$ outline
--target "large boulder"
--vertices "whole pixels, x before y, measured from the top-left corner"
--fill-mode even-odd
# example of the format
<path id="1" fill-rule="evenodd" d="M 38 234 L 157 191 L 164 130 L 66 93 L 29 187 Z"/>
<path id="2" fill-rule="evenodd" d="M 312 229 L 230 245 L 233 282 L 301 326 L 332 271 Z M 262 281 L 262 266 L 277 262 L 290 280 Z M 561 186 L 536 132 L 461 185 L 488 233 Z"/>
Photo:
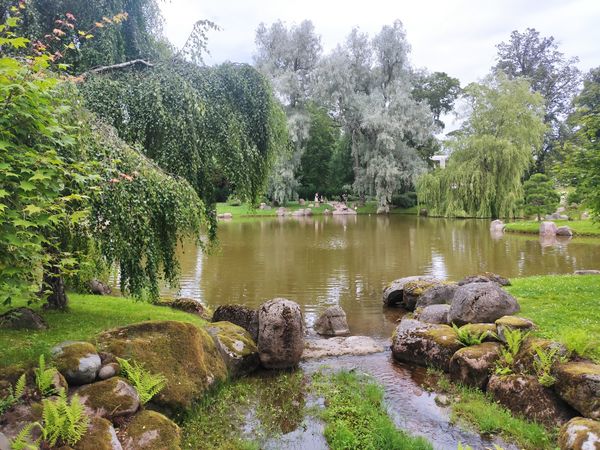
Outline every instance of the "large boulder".
<path id="1" fill-rule="evenodd" d="M 140 408 L 140 400 L 137 391 L 125 379 L 118 377 L 113 377 L 106 380 L 86 385 L 82 387 L 78 391 L 80 398 L 87 407 L 92 410 L 94 415 L 111 419 L 122 416 L 128 416 L 133 414 Z"/>
<path id="2" fill-rule="evenodd" d="M 557 228 L 556 235 L 559 236 L 564 236 L 569 237 L 573 236 L 573 233 L 569 226 L 561 226 Z"/>
<path id="3" fill-rule="evenodd" d="M 79 442 L 74 446 L 74 450 L 122 450 L 122 446 L 118 439 L 114 428 L 110 421 L 100 417 L 93 417 L 85 434 Z"/>
<path id="4" fill-rule="evenodd" d="M 109 295 L 113 292 L 110 286 L 106 284 L 101 281 L 94 279 L 88 283 L 88 285 L 89 289 L 92 294 L 97 295 Z"/>
<path id="5" fill-rule="evenodd" d="M 473 283 L 477 283 L 494 282 L 502 286 L 507 286 L 511 285 L 510 280 L 506 278 L 492 272 L 483 272 L 478 274 L 470 275 L 466 277 L 457 283 L 460 286 L 467 284 Z"/>
<path id="6" fill-rule="evenodd" d="M 336 305 L 328 308 L 319 316 L 314 326 L 315 331 L 320 335 L 329 336 L 340 336 L 349 334 L 350 332 L 344 310 L 340 306 Z"/>
<path id="7" fill-rule="evenodd" d="M 497 329 L 497 334 L 501 341 L 506 342 L 505 332 L 508 330 L 519 330 L 523 333 L 526 333 L 535 329 L 536 328 L 535 324 L 531 320 L 524 318 L 513 316 L 508 315 L 500 318 L 495 321 Z"/>
<path id="8" fill-rule="evenodd" d="M 600 420 L 600 365 L 594 364 L 590 362 L 580 361 L 574 361 L 563 364 L 559 364 L 554 371 L 554 375 L 557 380 L 554 388 L 564 400 L 584 416 L 596 420 Z"/>
<path id="9" fill-rule="evenodd" d="M 14 308 L 0 315 L 0 329 L 7 329 L 22 330 L 26 329 L 31 330 L 46 330 L 48 326 L 45 320 L 37 313 L 30 308 L 22 307 Z"/>
<path id="10" fill-rule="evenodd" d="M 181 450 L 180 435 L 180 429 L 175 423 L 163 415 L 157 412 L 149 410 L 144 410 L 134 416 L 132 420 L 125 426 L 122 439 L 124 450 Z"/>
<path id="11" fill-rule="evenodd" d="M 494 399 L 516 414 L 522 415 L 529 420 L 538 422 L 550 427 L 566 422 L 573 416 L 573 412 L 552 390 L 541 385 L 533 375 L 513 374 L 501 376 L 492 375 L 489 380 L 487 389 Z"/>
<path id="12" fill-rule="evenodd" d="M 494 342 L 484 342 L 482 344 L 466 347 L 459 350 L 452 356 L 449 367 L 450 377 L 455 382 L 485 390 L 491 373 L 496 362 L 500 354 L 501 344 Z"/>
<path id="13" fill-rule="evenodd" d="M 207 390 L 217 382 L 225 380 L 227 376 L 227 369 L 213 340 L 207 332 L 189 323 L 174 321 L 149 321 L 118 328 L 101 333 L 97 339 L 99 349 L 126 359 L 130 358 L 140 363 L 150 372 L 163 374 L 168 380 L 166 387 L 151 401 L 161 406 L 171 409 L 188 409 L 195 400 L 201 398 Z"/>
<path id="14" fill-rule="evenodd" d="M 451 305 L 441 304 L 437 304 L 418 309 L 415 313 L 415 319 L 428 323 L 441 324 L 448 324 L 448 313 Z"/>
<path id="15" fill-rule="evenodd" d="M 219 322 L 226 321 L 237 325 L 243 328 L 250 333 L 252 338 L 256 343 L 258 340 L 258 310 L 249 308 L 247 306 L 235 304 L 230 304 L 228 305 L 220 305 L 215 311 L 212 318 L 213 322 Z"/>
<path id="16" fill-rule="evenodd" d="M 540 235 L 551 236 L 555 236 L 558 230 L 557 226 L 554 222 L 550 221 L 545 221 L 540 223 L 539 232 Z"/>
<path id="17" fill-rule="evenodd" d="M 196 315 L 206 320 L 210 320 L 210 313 L 209 309 L 205 307 L 202 303 L 196 300 L 191 298 L 179 297 L 180 298 L 162 300 L 158 305 L 168 307 L 186 312 L 191 314 Z"/>
<path id="18" fill-rule="evenodd" d="M 575 417 L 561 427 L 558 437 L 558 443 L 561 450 L 596 450 L 600 449 L 600 422 L 585 418 L 579 417 Z"/>
<path id="19" fill-rule="evenodd" d="M 407 283 L 418 281 L 433 282 L 440 282 L 436 278 L 429 276 L 410 276 L 395 280 L 386 287 L 383 292 L 383 302 L 385 306 L 393 307 L 398 306 L 402 306 L 404 293 L 404 288 Z"/>
<path id="20" fill-rule="evenodd" d="M 456 291 L 451 306 L 448 317 L 449 321 L 458 325 L 463 325 L 467 323 L 476 323 L 493 322 L 503 316 L 513 314 L 519 311 L 520 307 L 515 298 L 502 289 L 496 282 L 478 282 L 462 285 Z"/>
<path id="21" fill-rule="evenodd" d="M 414 319 L 402 319 L 395 331 L 392 337 L 392 353 L 395 359 L 402 362 L 412 363 L 424 366 L 432 366 L 443 370 L 447 372 L 449 369 L 449 363 L 451 358 L 456 351 L 462 348 L 462 344 L 458 341 L 456 332 L 450 326 L 444 325 L 424 323 Z"/>
<path id="22" fill-rule="evenodd" d="M 262 304 L 259 310 L 259 324 L 258 347 L 261 364 L 266 368 L 277 369 L 296 367 L 299 362 L 304 348 L 304 326 L 302 313 L 299 304 L 283 298 L 275 298 Z"/>
<path id="23" fill-rule="evenodd" d="M 420 297 L 428 290 L 442 283 L 441 280 L 433 279 L 431 280 L 419 280 L 411 281 L 405 284 L 403 290 L 403 298 L 400 304 L 401 307 L 409 311 L 414 311 Z"/>
<path id="24" fill-rule="evenodd" d="M 101 366 L 101 361 L 96 349 L 91 343 L 85 342 L 65 341 L 52 348 L 51 352 L 55 365 L 58 370 L 66 379 L 69 384 L 78 385 L 90 383 L 94 381 Z"/>
<path id="25" fill-rule="evenodd" d="M 424 291 L 418 298 L 416 304 L 416 308 L 421 308 L 437 304 L 451 304 L 455 292 L 458 287 L 455 283 L 441 283 L 433 286 Z"/>
<path id="26" fill-rule="evenodd" d="M 213 338 L 216 345 L 228 369 L 230 376 L 235 377 L 250 373 L 257 369 L 259 365 L 258 349 L 256 344 L 248 332 L 243 328 L 230 322 L 215 322 L 206 326 L 205 329 Z"/>

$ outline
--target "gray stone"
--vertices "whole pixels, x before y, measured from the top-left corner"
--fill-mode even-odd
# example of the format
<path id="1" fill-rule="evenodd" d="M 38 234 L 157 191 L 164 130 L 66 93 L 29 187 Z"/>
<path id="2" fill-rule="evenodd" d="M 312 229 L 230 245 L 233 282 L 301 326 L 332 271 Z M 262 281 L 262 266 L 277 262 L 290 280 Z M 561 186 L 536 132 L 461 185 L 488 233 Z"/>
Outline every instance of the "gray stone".
<path id="1" fill-rule="evenodd" d="M 506 337 L 505 335 L 507 330 L 519 330 L 523 333 L 526 333 L 535 329 L 536 327 L 533 321 L 525 318 L 514 316 L 507 315 L 500 318 L 495 321 L 497 329 L 497 335 L 502 342 L 506 342 Z"/>
<path id="2" fill-rule="evenodd" d="M 558 438 L 558 442 L 561 450 L 596 450 L 600 449 L 600 422 L 585 418 L 579 417 L 575 417 L 565 424 L 560 430 Z"/>
<path id="3" fill-rule="evenodd" d="M 540 223 L 539 232 L 540 235 L 548 235 L 552 236 L 556 235 L 558 229 L 555 223 L 550 221 L 545 221 Z"/>
<path id="4" fill-rule="evenodd" d="M 565 236 L 569 237 L 573 235 L 573 233 L 569 226 L 561 226 L 557 228 L 556 235 L 559 236 Z"/>
<path id="5" fill-rule="evenodd" d="M 101 366 L 101 360 L 94 346 L 87 342 L 82 342 L 66 341 L 52 348 L 51 352 L 57 368 L 61 374 L 65 377 L 69 384 L 79 385 L 93 382 L 96 378 L 98 372 Z"/>
<path id="6" fill-rule="evenodd" d="M 483 272 L 478 274 L 468 276 L 463 279 L 457 283 L 460 286 L 467 284 L 474 283 L 494 282 L 501 286 L 511 286 L 510 280 L 497 274 L 490 272 Z"/>
<path id="7" fill-rule="evenodd" d="M 416 308 L 421 308 L 437 304 L 451 304 L 455 291 L 459 287 L 455 284 L 444 283 L 442 284 L 435 285 L 429 288 L 417 299 Z"/>
<path id="8" fill-rule="evenodd" d="M 258 310 L 250 308 L 244 305 L 231 304 L 229 305 L 221 305 L 214 312 L 212 320 L 214 322 L 224 322 L 222 321 L 230 322 L 243 328 L 248 331 L 254 342 L 258 342 Z"/>
<path id="9" fill-rule="evenodd" d="M 31 309 L 26 307 L 19 307 L 10 310 L 5 313 L 0 315 L 0 329 L 10 329 L 21 330 L 25 329 L 34 330 L 45 330 L 49 328 L 45 320 L 37 313 Z"/>
<path id="10" fill-rule="evenodd" d="M 557 380 L 554 389 L 563 399 L 584 416 L 596 420 L 600 420 L 600 365 L 584 361 L 573 361 L 563 364 L 559 364 L 554 371 L 554 375 Z"/>
<path id="11" fill-rule="evenodd" d="M 101 417 L 93 417 L 90 422 L 87 431 L 80 441 L 74 446 L 74 450 L 122 450 L 122 446 L 117 437 L 116 432 L 111 422 Z"/>
<path id="12" fill-rule="evenodd" d="M 4 433 L 0 432 L 0 450 L 11 450 L 11 445 L 9 440 Z"/>
<path id="13" fill-rule="evenodd" d="M 415 319 L 428 323 L 441 324 L 448 324 L 448 313 L 451 305 L 443 304 L 437 304 L 425 307 L 419 310 L 415 314 Z"/>
<path id="14" fill-rule="evenodd" d="M 118 417 L 132 415 L 140 408 L 140 400 L 137 391 L 125 379 L 118 377 L 114 377 L 105 380 L 83 386 L 77 392 L 85 406 L 89 408 L 95 415 L 111 419 Z"/>
<path id="15" fill-rule="evenodd" d="M 476 283 L 466 284 L 458 288 L 455 293 L 448 316 L 449 321 L 458 325 L 463 325 L 467 323 L 486 323 L 493 322 L 503 316 L 513 314 L 519 311 L 520 307 L 515 298 L 502 289 L 497 283 L 491 282 L 486 282 L 482 283 Z"/>
<path id="16" fill-rule="evenodd" d="M 336 305 L 328 308 L 320 315 L 315 324 L 314 329 L 318 334 L 328 336 L 340 336 L 349 334 L 350 332 L 344 310 L 340 306 Z"/>
<path id="17" fill-rule="evenodd" d="M 98 280 L 93 279 L 89 283 L 89 288 L 91 293 L 97 295 L 107 295 L 111 294 L 112 290 L 111 287 L 104 283 Z"/>
<path id="18" fill-rule="evenodd" d="M 505 225 L 503 221 L 499 220 L 495 220 L 491 222 L 490 227 L 490 231 L 495 232 L 500 232 L 504 231 Z"/>
<path id="19" fill-rule="evenodd" d="M 573 273 L 576 275 L 600 275 L 600 270 L 589 269 L 585 269 L 583 270 L 577 270 Z"/>
<path id="20" fill-rule="evenodd" d="M 259 359 L 257 346 L 249 332 L 243 328 L 230 322 L 215 322 L 206 326 L 205 329 L 212 337 L 227 367 L 230 376 L 237 377 L 248 374 L 256 370 L 259 365 Z"/>
<path id="21" fill-rule="evenodd" d="M 120 365 L 117 363 L 109 363 L 109 364 L 102 366 L 98 372 L 97 376 L 99 380 L 105 380 L 113 377 L 117 375 L 120 371 Z"/>
<path id="22" fill-rule="evenodd" d="M 282 207 L 279 207 L 276 212 L 276 215 L 279 216 L 284 216 L 288 213 L 287 212 L 286 208 Z"/>
<path id="23" fill-rule="evenodd" d="M 321 339 L 307 340 L 305 346 L 302 356 L 302 360 L 310 359 L 314 359 L 332 356 L 350 355 L 355 356 L 383 352 L 384 348 L 370 337 L 364 336 L 351 336 L 349 337 L 337 337 L 325 339 Z"/>
<path id="24" fill-rule="evenodd" d="M 258 349 L 261 363 L 265 368 L 278 369 L 295 367 L 299 363 L 304 347 L 304 329 L 302 313 L 299 304 L 283 298 L 276 298 L 266 302 L 260 307 L 258 315 L 259 320 Z"/>
<path id="25" fill-rule="evenodd" d="M 489 377 L 496 362 L 500 354 L 501 344 L 494 342 L 485 342 L 481 344 L 462 348 L 453 355 L 450 361 L 449 372 L 452 380 L 461 384 L 474 387 L 485 390 Z"/>
<path id="26" fill-rule="evenodd" d="M 384 305 L 392 307 L 401 305 L 403 301 L 404 291 L 404 286 L 408 283 L 416 281 L 423 281 L 435 283 L 440 283 L 441 281 L 431 276 L 409 276 L 392 281 L 384 290 L 382 296 Z"/>

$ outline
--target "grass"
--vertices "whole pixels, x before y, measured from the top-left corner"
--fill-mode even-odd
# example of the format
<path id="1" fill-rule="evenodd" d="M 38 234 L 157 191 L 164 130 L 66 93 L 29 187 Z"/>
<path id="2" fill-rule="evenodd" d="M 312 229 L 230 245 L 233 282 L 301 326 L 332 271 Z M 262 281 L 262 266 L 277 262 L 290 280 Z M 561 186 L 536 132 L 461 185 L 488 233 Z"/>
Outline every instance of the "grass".
<path id="1" fill-rule="evenodd" d="M 589 220 L 575 220 L 571 221 L 563 220 L 552 220 L 558 226 L 569 226 L 573 232 L 574 235 L 579 236 L 600 236 L 600 223 Z M 505 231 L 533 234 L 538 234 L 540 223 L 536 221 L 519 221 L 515 222 L 507 223 L 505 227 Z"/>
<path id="2" fill-rule="evenodd" d="M 600 297 L 600 276 L 590 275 L 550 275 L 511 279 L 512 285 L 505 288 L 518 299 L 521 306 L 520 315 L 534 321 L 538 327 L 536 335 L 561 342 L 571 350 L 600 362 L 600 309 L 597 302 Z"/>
<path id="3" fill-rule="evenodd" d="M 432 449 L 431 445 L 423 438 L 410 436 L 401 430 L 397 429 L 387 413 L 383 403 L 383 388 L 367 375 L 344 371 L 333 374 L 316 373 L 313 377 L 314 388 L 318 394 L 325 398 L 326 407 L 321 416 L 326 421 L 325 437 L 332 450 L 354 449 L 359 450 L 387 450 L 398 449 L 411 450 Z"/>
<path id="4" fill-rule="evenodd" d="M 238 206 L 233 206 L 226 203 L 217 203 L 217 214 L 230 213 L 235 217 L 263 217 L 276 216 L 277 207 L 267 210 L 253 209 L 251 205 L 245 204 Z M 377 210 L 377 202 L 369 201 L 364 206 L 357 209 L 358 214 L 375 214 Z M 389 213 L 396 214 L 417 214 L 418 210 L 416 206 L 408 209 L 397 208 L 391 209 Z M 289 202 L 285 207 L 290 211 L 307 208 L 311 202 L 307 202 L 303 207 L 297 202 Z M 313 215 L 323 215 L 325 209 L 333 209 L 330 205 L 322 205 L 317 208 L 311 208 Z M 353 205 L 356 202 L 348 202 Z"/>
<path id="5" fill-rule="evenodd" d="M 24 366 L 36 362 L 41 354 L 49 355 L 49 350 L 55 345 L 66 340 L 84 340 L 93 342 L 96 335 L 104 330 L 147 320 L 175 320 L 193 323 L 200 326 L 206 322 L 198 317 L 187 313 L 126 298 L 118 297 L 85 295 L 69 293 L 70 307 L 69 312 L 48 311 L 42 310 L 40 306 L 33 306 L 46 320 L 50 329 L 43 331 L 21 330 L 3 330 L 0 334 L 0 367 L 17 363 Z M 12 307 L 25 306 L 14 302 Z M 1 307 L 0 313 L 4 312 L 9 307 Z"/>
<path id="6" fill-rule="evenodd" d="M 555 432 L 547 430 L 541 425 L 515 416 L 508 410 L 479 390 L 451 383 L 443 372 L 433 369 L 428 369 L 428 374 L 436 379 L 436 390 L 444 392 L 451 399 L 452 421 L 473 426 L 481 433 L 487 435 L 498 435 L 509 441 L 517 443 L 520 448 L 531 450 L 557 449 Z"/>

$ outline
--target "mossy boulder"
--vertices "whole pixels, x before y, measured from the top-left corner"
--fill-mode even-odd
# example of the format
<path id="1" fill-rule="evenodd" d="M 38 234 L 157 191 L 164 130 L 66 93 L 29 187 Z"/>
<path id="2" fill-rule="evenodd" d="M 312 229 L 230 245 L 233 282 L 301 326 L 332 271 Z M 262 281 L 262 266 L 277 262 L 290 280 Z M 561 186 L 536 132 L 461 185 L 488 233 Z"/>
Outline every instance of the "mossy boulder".
<path id="1" fill-rule="evenodd" d="M 535 329 L 536 327 L 533 321 L 525 318 L 510 315 L 506 315 L 496 320 L 495 322 L 497 329 L 497 334 L 501 341 L 506 342 L 505 333 L 506 330 L 519 330 L 523 333 L 526 333 Z"/>
<path id="2" fill-rule="evenodd" d="M 402 319 L 395 331 L 392 338 L 392 352 L 395 359 L 402 362 L 412 363 L 424 366 L 432 366 L 448 372 L 450 360 L 454 353 L 462 347 L 462 344 L 458 341 L 456 332 L 450 326 L 444 325 L 424 323 L 414 319 Z"/>
<path id="3" fill-rule="evenodd" d="M 97 339 L 99 348 L 125 359 L 132 359 L 142 364 L 150 372 L 163 374 L 167 379 L 167 385 L 152 401 L 160 406 L 176 410 L 189 408 L 194 400 L 200 399 L 214 383 L 227 379 L 227 369 L 213 340 L 207 332 L 189 323 L 174 321 L 149 321 L 118 328 L 101 333 Z"/>
<path id="4" fill-rule="evenodd" d="M 424 291 L 418 298 L 416 304 L 416 308 L 422 308 L 437 304 L 451 304 L 455 292 L 458 287 L 455 283 L 444 282 L 433 286 Z"/>
<path id="5" fill-rule="evenodd" d="M 535 376 L 519 374 L 500 376 L 494 375 L 489 378 L 487 389 L 494 399 L 507 408 L 515 414 L 522 415 L 529 420 L 538 422 L 550 427 L 563 424 L 575 415 L 573 410 L 555 394 L 553 390 L 542 386 Z"/>
<path id="6" fill-rule="evenodd" d="M 132 420 L 125 427 L 122 440 L 124 450 L 180 450 L 180 429 L 175 423 L 163 415 L 157 412 L 149 410 L 144 410 L 134 416 Z"/>
<path id="7" fill-rule="evenodd" d="M 582 417 L 575 417 L 561 427 L 558 437 L 558 442 L 561 450 L 596 450 L 600 449 L 600 422 Z"/>
<path id="8" fill-rule="evenodd" d="M 563 399 L 584 416 L 591 419 L 600 420 L 600 365 L 584 361 L 572 361 L 564 364 L 560 364 L 555 368 L 554 375 L 557 380 L 555 385 L 555 389 Z"/>
<path id="9" fill-rule="evenodd" d="M 407 309 L 405 304 L 404 306 L 404 289 L 405 285 L 412 282 L 423 281 L 423 282 L 436 284 L 442 281 L 430 276 L 409 276 L 392 281 L 389 285 L 385 287 L 382 296 L 384 305 L 390 307 L 402 307 Z M 418 286 L 413 286 L 415 293 L 420 295 L 424 292 L 417 292 Z M 414 310 L 416 304 L 416 300 L 415 303 L 410 310 Z"/>
<path id="10" fill-rule="evenodd" d="M 485 342 L 481 344 L 467 347 L 458 350 L 452 357 L 449 366 L 450 377 L 455 382 L 485 390 L 491 373 L 496 362 L 500 354 L 501 344 L 494 342 Z"/>
<path id="11" fill-rule="evenodd" d="M 140 408 L 140 400 L 136 390 L 125 379 L 118 377 L 113 377 L 106 380 L 86 385 L 78 390 L 78 394 L 85 405 L 92 410 L 95 415 L 112 419 L 121 416 L 128 416 L 133 414 Z"/>
<path id="12" fill-rule="evenodd" d="M 90 422 L 87 432 L 79 442 L 74 446 L 74 450 L 122 450 L 122 446 L 117 437 L 115 430 L 110 421 L 100 417 L 93 417 Z"/>
<path id="13" fill-rule="evenodd" d="M 468 323 L 459 328 L 462 330 L 466 330 L 473 335 L 479 336 L 484 335 L 486 336 L 482 339 L 486 342 L 499 342 L 496 333 L 497 329 L 495 323 Z"/>
<path id="14" fill-rule="evenodd" d="M 519 305 L 515 298 L 505 291 L 495 282 L 480 282 L 462 285 L 458 287 L 453 298 L 449 314 L 449 321 L 460 326 L 469 323 L 481 323 L 494 322 L 498 319 L 506 315 L 514 314 L 520 310 Z"/>
<path id="15" fill-rule="evenodd" d="M 527 373 L 535 373 L 535 362 L 540 360 L 536 350 L 538 349 L 546 353 L 552 352 L 555 353 L 556 359 L 568 357 L 569 352 L 563 344 L 551 340 L 533 337 L 528 337 L 522 344 L 515 358 L 514 367 L 518 372 Z"/>
<path id="16" fill-rule="evenodd" d="M 258 310 L 250 308 L 244 305 L 232 304 L 227 305 L 222 305 L 217 308 L 213 314 L 212 321 L 215 322 L 227 321 L 237 325 L 248 331 L 255 342 L 258 342 Z"/>
<path id="17" fill-rule="evenodd" d="M 97 373 L 101 366 L 101 361 L 94 345 L 88 342 L 65 341 L 52 348 L 51 352 L 55 365 L 58 370 L 66 379 L 69 384 L 74 385 L 78 385 L 90 383 L 96 379 Z"/>
<path id="18" fill-rule="evenodd" d="M 244 328 L 229 322 L 215 322 L 206 326 L 205 329 L 212 337 L 224 361 L 231 376 L 236 377 L 250 373 L 257 369 L 260 363 L 259 359 L 257 346 L 250 335 Z"/>
<path id="19" fill-rule="evenodd" d="M 181 298 L 169 299 L 165 299 L 161 300 L 158 304 L 160 306 L 164 306 L 183 311 L 200 317 L 206 320 L 210 320 L 212 314 L 210 310 L 198 301 L 190 298 L 179 297 Z"/>

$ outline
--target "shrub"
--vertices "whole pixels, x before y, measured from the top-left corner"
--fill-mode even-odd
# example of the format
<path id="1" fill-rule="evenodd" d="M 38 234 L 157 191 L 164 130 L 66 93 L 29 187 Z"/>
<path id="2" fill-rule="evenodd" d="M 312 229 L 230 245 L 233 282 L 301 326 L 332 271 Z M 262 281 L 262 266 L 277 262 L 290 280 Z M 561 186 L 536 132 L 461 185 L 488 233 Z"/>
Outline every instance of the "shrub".
<path id="1" fill-rule="evenodd" d="M 417 203 L 417 194 L 414 192 L 408 192 L 392 196 L 392 205 L 397 207 L 406 209 L 415 206 Z"/>
<path id="2" fill-rule="evenodd" d="M 231 206 L 241 206 L 242 204 L 242 202 L 238 197 L 231 195 L 227 198 L 227 204 Z"/>
<path id="3" fill-rule="evenodd" d="M 135 361 L 131 362 L 125 359 L 117 358 L 121 368 L 121 372 L 132 384 L 139 396 L 142 404 L 146 404 L 150 400 L 166 386 L 166 377 L 161 374 L 153 374 L 148 371 L 141 365 Z"/>

